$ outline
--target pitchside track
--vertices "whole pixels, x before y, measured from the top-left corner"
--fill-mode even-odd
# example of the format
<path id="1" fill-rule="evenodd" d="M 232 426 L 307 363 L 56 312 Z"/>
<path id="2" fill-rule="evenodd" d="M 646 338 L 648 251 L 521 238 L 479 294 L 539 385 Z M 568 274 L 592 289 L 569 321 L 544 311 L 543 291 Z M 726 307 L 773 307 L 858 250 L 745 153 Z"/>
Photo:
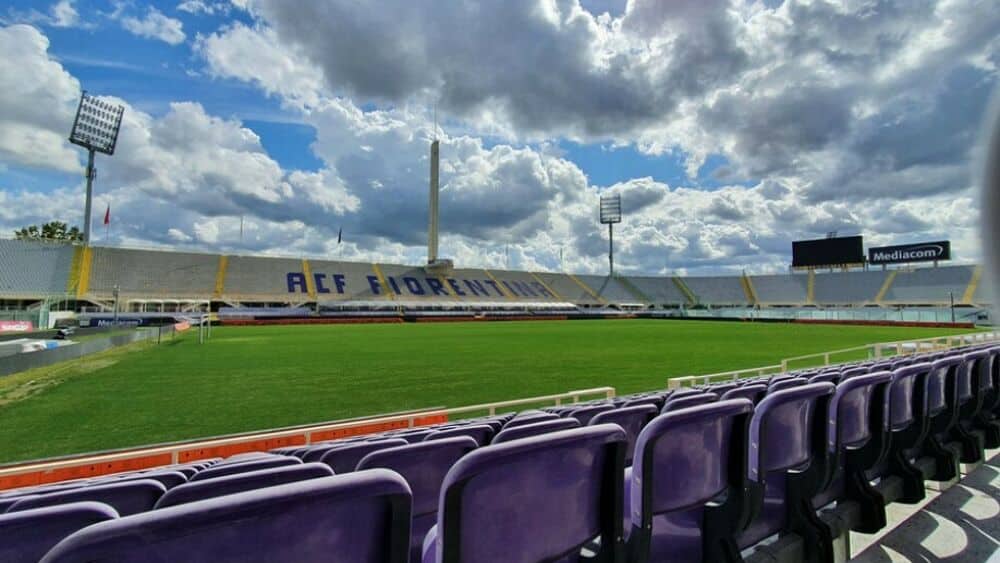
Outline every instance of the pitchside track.
<path id="1" fill-rule="evenodd" d="M 784 358 L 874 343 L 970 332 L 948 329 L 644 320 L 239 327 L 216 328 L 208 344 L 199 345 L 196 333 L 159 345 L 142 345 L 65 365 L 0 379 L 0 463 L 149 444 L 436 406 L 459 406 L 609 385 L 621 393 L 664 388 L 668 377 L 709 373 L 772 364 Z"/>

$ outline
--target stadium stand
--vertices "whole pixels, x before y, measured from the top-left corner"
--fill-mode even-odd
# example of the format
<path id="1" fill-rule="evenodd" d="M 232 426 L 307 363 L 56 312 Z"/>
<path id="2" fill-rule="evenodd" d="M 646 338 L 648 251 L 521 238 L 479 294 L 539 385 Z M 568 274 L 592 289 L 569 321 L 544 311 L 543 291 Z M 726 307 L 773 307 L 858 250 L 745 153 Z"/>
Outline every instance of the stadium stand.
<path id="1" fill-rule="evenodd" d="M 79 247 L 63 243 L 20 240 L 0 239 L 0 297 L 11 299 L 38 299 L 67 293 L 69 280 L 75 253 L 79 251 Z"/>
<path id="2" fill-rule="evenodd" d="M 756 292 L 759 305 L 801 305 L 808 302 L 808 275 L 802 274 L 788 274 L 784 275 L 769 275 L 749 276 Z"/>
<path id="3" fill-rule="evenodd" d="M 82 288 L 83 293 L 98 299 L 109 299 L 113 297 L 115 287 L 119 287 L 120 295 L 125 298 L 153 299 L 162 298 L 195 299 L 210 299 L 213 295 L 220 260 L 217 255 L 159 251 L 138 250 L 104 247 L 91 247 L 92 255 L 86 287 Z"/>
<path id="4" fill-rule="evenodd" d="M 647 302 L 651 305 L 673 307 L 690 304 L 683 293 L 679 290 L 674 282 L 668 277 L 629 276 L 625 278 L 643 294 L 647 298 Z"/>
<path id="5" fill-rule="evenodd" d="M 537 275 L 544 284 L 566 301 L 582 306 L 590 307 L 603 305 L 604 301 L 588 286 L 571 274 L 557 273 L 539 273 Z"/>
<path id="6" fill-rule="evenodd" d="M 930 484 L 945 490 L 960 478 L 960 463 L 979 464 L 1000 442 L 1000 346 L 988 343 L 877 361 L 872 360 L 714 384 L 645 393 L 334 440 L 304 448 L 321 452 L 322 463 L 300 464 L 301 447 L 288 447 L 207 461 L 0 492 L 0 532 L 33 526 L 31 533 L 0 534 L 0 553 L 31 553 L 26 560 L 67 561 L 169 559 L 183 553 L 185 560 L 319 560 L 333 549 L 348 560 L 416 562 L 577 560 L 580 553 L 604 561 L 843 561 L 851 552 L 847 532 L 875 533 L 888 527 L 887 511 L 896 504 L 920 506 Z M 148 477 L 169 472 L 191 478 L 170 487 Z M 276 459 L 286 459 L 291 465 L 260 469 Z"/>
<path id="7" fill-rule="evenodd" d="M 683 278 L 684 283 L 696 297 L 698 303 L 711 306 L 747 306 L 750 302 L 739 276 L 727 276 L 711 277 L 693 276 Z"/>
<path id="8" fill-rule="evenodd" d="M 374 294 L 369 282 L 369 276 L 376 276 L 372 263 L 339 262 L 319 260 L 308 260 L 316 292 L 316 297 L 319 301 L 340 300 L 370 301 L 375 300 L 386 300 L 389 298 L 383 293 Z M 337 276 L 342 276 L 343 289 L 339 288 Z"/>
<path id="9" fill-rule="evenodd" d="M 820 273 L 815 275 L 815 290 L 814 300 L 817 305 L 861 305 L 875 302 L 886 280 L 888 273 L 881 271 L 857 271 L 855 272 L 842 272 Z"/>
<path id="10" fill-rule="evenodd" d="M 310 295 L 315 295 L 314 291 L 310 291 L 311 281 L 303 271 L 303 260 L 249 256 L 228 256 L 221 299 L 230 302 L 263 302 L 310 301 Z M 302 273 L 301 282 L 296 285 L 297 279 L 290 278 L 289 273 Z M 307 291 L 292 292 L 303 288 Z"/>
<path id="11" fill-rule="evenodd" d="M 935 268 L 922 268 L 911 270 L 898 270 L 891 285 L 883 298 L 883 302 L 903 304 L 919 304 L 948 303 L 952 294 L 956 302 L 960 302 L 973 276 L 973 266 L 947 266 Z"/>
<path id="12" fill-rule="evenodd" d="M 644 296 L 630 289 L 621 279 L 607 276 L 581 275 L 575 277 L 585 284 L 597 295 L 605 302 L 622 305 L 629 304 L 644 304 L 648 301 Z"/>

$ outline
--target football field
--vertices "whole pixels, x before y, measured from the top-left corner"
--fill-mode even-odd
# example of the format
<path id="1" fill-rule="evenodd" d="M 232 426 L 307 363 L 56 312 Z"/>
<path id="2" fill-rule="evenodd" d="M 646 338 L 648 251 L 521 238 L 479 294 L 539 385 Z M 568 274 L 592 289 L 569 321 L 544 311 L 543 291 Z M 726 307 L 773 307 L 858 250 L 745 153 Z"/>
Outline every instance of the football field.
<path id="1" fill-rule="evenodd" d="M 194 332 L 159 345 L 142 344 L 58 366 L 0 379 L 0 463 L 188 439 L 437 406 L 451 407 L 534 396 L 608 385 L 620 394 L 663 388 L 671 376 L 711 373 L 772 364 L 789 357 L 875 343 L 968 332 L 956 329 L 647 320 L 608 320 L 604 321 L 562 321 L 236 327 L 214 328 L 211 341 L 201 346 Z"/>

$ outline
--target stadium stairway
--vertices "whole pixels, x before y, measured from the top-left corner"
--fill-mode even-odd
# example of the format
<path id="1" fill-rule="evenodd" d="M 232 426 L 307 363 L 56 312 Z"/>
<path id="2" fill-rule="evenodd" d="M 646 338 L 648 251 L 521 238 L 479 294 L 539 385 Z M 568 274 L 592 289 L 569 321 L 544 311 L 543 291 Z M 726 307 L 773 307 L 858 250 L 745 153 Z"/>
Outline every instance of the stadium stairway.
<path id="1" fill-rule="evenodd" d="M 705 386 L 650 392 L 327 441 L 0 492 L 0 560 L 57 562 L 122 560 L 253 561 L 325 561 L 331 552 L 347 562 L 654 561 L 845 561 L 853 554 L 863 561 L 944 559 L 985 562 L 1000 544 L 1000 514 L 996 501 L 1000 439 L 1000 345 L 982 345 L 794 372 Z"/>

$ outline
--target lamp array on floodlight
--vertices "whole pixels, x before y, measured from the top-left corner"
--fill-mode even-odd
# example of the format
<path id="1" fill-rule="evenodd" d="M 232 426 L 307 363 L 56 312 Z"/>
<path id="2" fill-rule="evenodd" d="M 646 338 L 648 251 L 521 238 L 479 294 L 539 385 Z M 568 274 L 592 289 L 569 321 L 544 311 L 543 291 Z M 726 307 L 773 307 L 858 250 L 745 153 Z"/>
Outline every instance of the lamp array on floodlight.
<path id="1" fill-rule="evenodd" d="M 109 155 L 114 155 L 125 106 L 111 103 L 90 95 L 84 91 L 81 97 L 69 138 L 70 142 L 88 150 L 88 163 L 86 173 L 87 181 L 84 226 L 84 243 L 89 245 L 91 228 L 92 186 L 96 173 L 94 166 L 95 153 L 100 152 Z"/>

